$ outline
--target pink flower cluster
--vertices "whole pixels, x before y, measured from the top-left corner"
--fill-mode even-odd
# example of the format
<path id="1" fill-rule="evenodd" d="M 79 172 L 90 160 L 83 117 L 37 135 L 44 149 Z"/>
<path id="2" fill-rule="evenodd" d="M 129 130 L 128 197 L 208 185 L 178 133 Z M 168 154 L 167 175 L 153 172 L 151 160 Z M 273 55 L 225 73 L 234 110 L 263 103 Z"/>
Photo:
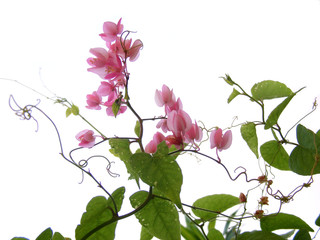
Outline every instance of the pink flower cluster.
<path id="1" fill-rule="evenodd" d="M 140 50 L 143 45 L 141 40 L 135 40 L 132 44 L 132 39 L 127 39 L 129 31 L 123 32 L 123 26 L 120 19 L 117 24 L 110 22 L 105 22 L 103 26 L 103 33 L 99 35 L 106 43 L 107 49 L 103 48 L 93 48 L 89 50 L 94 56 L 87 59 L 88 64 L 91 66 L 87 71 L 95 73 L 106 81 L 102 81 L 97 91 L 87 95 L 87 108 L 96 110 L 100 110 L 102 105 L 106 107 L 107 115 L 114 116 L 112 106 L 115 102 L 120 105 L 118 113 L 123 113 L 127 108 L 124 104 L 120 90 L 126 86 L 127 80 L 129 75 L 126 70 L 126 65 L 127 59 L 134 61 L 138 58 Z M 106 101 L 101 100 L 103 97 L 107 97 Z M 125 38 L 121 37 L 125 34 Z"/>
<path id="2" fill-rule="evenodd" d="M 171 132 L 171 134 L 165 137 L 162 133 L 158 132 L 154 135 L 152 140 L 146 145 L 145 150 L 148 153 L 153 153 L 157 151 L 157 146 L 160 142 L 165 141 L 169 148 L 173 145 L 178 149 L 183 149 L 187 144 L 191 144 L 194 148 L 198 149 L 199 148 L 196 142 L 200 142 L 203 136 L 202 129 L 198 126 L 196 122 L 192 123 L 190 116 L 183 110 L 183 106 L 180 98 L 176 99 L 173 91 L 169 89 L 166 85 L 162 85 L 162 91 L 156 89 L 155 98 L 156 104 L 160 107 L 164 107 L 166 116 L 158 122 L 157 128 L 161 128 L 164 133 Z"/>
<path id="3" fill-rule="evenodd" d="M 202 129 L 198 126 L 196 120 L 193 124 L 189 115 L 183 110 L 183 106 L 180 98 L 176 99 L 174 93 L 166 85 L 162 85 L 162 90 L 156 90 L 155 95 L 155 102 L 160 107 L 164 107 L 165 113 L 165 117 L 159 121 L 156 127 L 161 128 L 164 133 L 171 132 L 169 136 L 164 136 L 160 131 L 153 135 L 153 139 L 145 146 L 145 152 L 150 153 L 156 153 L 158 144 L 165 141 L 168 147 L 174 146 L 178 149 L 182 149 L 189 144 L 198 151 L 200 146 L 195 142 L 200 142 L 203 136 Z M 224 134 L 222 133 L 222 129 L 218 128 L 210 132 L 210 149 L 216 148 L 218 160 L 220 162 L 218 152 L 230 148 L 232 141 L 232 133 L 230 129 Z"/>

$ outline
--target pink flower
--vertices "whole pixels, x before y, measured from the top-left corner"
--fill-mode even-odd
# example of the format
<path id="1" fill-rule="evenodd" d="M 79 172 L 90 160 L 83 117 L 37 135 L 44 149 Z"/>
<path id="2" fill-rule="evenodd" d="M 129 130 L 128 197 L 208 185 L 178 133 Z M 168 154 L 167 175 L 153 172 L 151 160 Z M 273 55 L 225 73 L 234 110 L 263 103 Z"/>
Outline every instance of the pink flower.
<path id="1" fill-rule="evenodd" d="M 139 56 L 140 50 L 143 46 L 143 45 L 142 41 L 138 39 L 139 40 L 135 40 L 133 44 L 130 48 L 127 53 L 127 56 L 131 62 L 135 61 Z"/>
<path id="2" fill-rule="evenodd" d="M 107 96 L 112 93 L 115 89 L 115 88 L 114 84 L 112 84 L 108 82 L 101 82 L 101 84 L 98 89 L 97 92 L 99 95 L 103 96 Z"/>
<path id="3" fill-rule="evenodd" d="M 170 105 L 165 106 L 165 113 L 168 114 L 172 111 L 177 111 L 181 109 L 181 110 L 183 109 L 183 105 L 179 97 L 176 102 L 175 100 L 174 103 L 169 106 Z"/>
<path id="4" fill-rule="evenodd" d="M 88 64 L 93 67 L 86 69 L 90 72 L 96 73 L 98 75 L 102 78 L 114 81 L 123 81 L 124 77 L 125 77 L 124 72 L 124 67 L 122 64 L 120 57 L 113 52 L 107 52 L 105 49 L 101 48 L 93 48 L 89 50 L 96 58 L 91 57 L 87 59 Z"/>
<path id="5" fill-rule="evenodd" d="M 87 148 L 90 148 L 94 146 L 95 142 L 96 136 L 92 135 L 95 133 L 91 130 L 83 130 L 76 135 L 76 138 L 79 142 L 80 140 L 79 146 Z"/>
<path id="6" fill-rule="evenodd" d="M 164 106 L 165 105 L 172 106 L 175 102 L 175 97 L 173 93 L 173 90 L 171 90 L 165 85 L 162 86 L 162 91 L 156 90 L 155 94 L 155 98 L 156 104 L 160 107 Z"/>
<path id="7" fill-rule="evenodd" d="M 105 40 L 108 44 L 108 42 L 112 42 L 116 40 L 117 36 L 122 33 L 123 29 L 123 25 L 121 23 L 121 17 L 120 19 L 117 24 L 116 24 L 112 22 L 105 22 L 103 26 L 103 32 L 105 32 L 99 35 L 103 38 L 101 39 Z"/>
<path id="8" fill-rule="evenodd" d="M 146 153 L 155 153 L 157 149 L 158 144 L 162 142 L 163 141 L 165 141 L 165 137 L 162 133 L 158 132 L 155 135 L 154 133 L 153 139 L 154 140 L 152 140 L 146 145 L 145 150 Z"/>
<path id="9" fill-rule="evenodd" d="M 90 72 L 96 73 L 98 75 L 102 78 L 104 78 L 106 75 L 106 66 L 109 56 L 108 52 L 103 48 L 92 48 L 91 50 L 90 48 L 90 53 L 97 57 L 95 58 L 92 57 L 87 59 L 88 64 L 93 67 L 86 69 Z"/>
<path id="10" fill-rule="evenodd" d="M 227 149 L 231 146 L 232 140 L 232 134 L 231 130 L 228 130 L 223 136 L 222 131 L 219 127 L 218 129 L 212 131 L 210 137 L 210 147 L 211 149 L 216 148 L 216 153 L 218 158 L 218 162 L 222 162 L 221 161 L 218 154 L 218 150 L 221 151 Z"/>
<path id="11" fill-rule="evenodd" d="M 186 133 L 184 136 L 187 143 L 192 143 L 193 145 L 195 141 L 200 142 L 203 136 L 203 133 L 201 129 L 197 124 L 196 121 Z"/>
<path id="12" fill-rule="evenodd" d="M 164 133 L 165 131 L 165 134 L 168 130 L 167 123 L 167 119 L 162 119 L 157 123 L 156 127 L 159 128 L 161 128 Z"/>
<path id="13" fill-rule="evenodd" d="M 231 130 L 229 130 L 224 134 L 222 134 L 222 129 L 218 128 L 218 129 L 212 131 L 210 137 L 210 147 L 211 149 L 216 148 L 220 151 L 227 149 L 231 146 L 232 140 L 232 134 Z"/>
<path id="14" fill-rule="evenodd" d="M 183 135 L 191 128 L 192 124 L 191 118 L 190 117 L 187 113 L 182 110 L 177 110 L 179 111 L 172 111 L 168 114 L 167 123 L 168 129 L 174 133 L 174 135 L 178 136 Z"/>
<path id="15" fill-rule="evenodd" d="M 102 104 L 102 98 L 95 90 L 92 94 L 88 94 L 87 97 L 87 102 L 88 106 L 85 106 L 89 109 L 100 110 L 101 108 L 100 104 Z"/>

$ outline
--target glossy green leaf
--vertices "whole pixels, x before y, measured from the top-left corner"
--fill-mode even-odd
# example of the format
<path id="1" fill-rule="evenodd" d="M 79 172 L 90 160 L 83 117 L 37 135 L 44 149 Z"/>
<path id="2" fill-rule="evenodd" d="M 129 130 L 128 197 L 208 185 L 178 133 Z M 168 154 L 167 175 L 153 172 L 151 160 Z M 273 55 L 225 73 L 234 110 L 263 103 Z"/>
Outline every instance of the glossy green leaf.
<path id="1" fill-rule="evenodd" d="M 225 239 L 222 234 L 221 232 L 216 229 L 210 229 L 207 235 L 208 239 L 211 240 L 223 240 Z"/>
<path id="2" fill-rule="evenodd" d="M 313 229 L 306 223 L 303 220 L 296 216 L 289 214 L 283 213 L 280 213 L 276 214 L 272 214 L 261 218 L 260 221 L 260 226 L 263 232 L 264 231 L 272 231 L 282 229 L 305 229 L 309 231 L 313 231 Z"/>
<path id="3" fill-rule="evenodd" d="M 48 228 L 42 232 L 36 239 L 37 240 L 51 240 L 53 235 L 53 232 L 51 228 Z"/>
<path id="4" fill-rule="evenodd" d="M 163 195 L 171 200 L 176 203 L 179 208 L 181 208 L 180 194 L 182 182 L 182 173 L 180 168 L 176 161 L 173 160 L 175 156 L 170 156 L 165 154 L 158 149 L 157 154 L 152 155 L 145 153 L 136 153 L 132 155 L 130 160 L 133 171 L 138 174 L 141 180 L 150 186 L 156 187 L 154 188 L 160 191 Z M 168 149 L 165 150 L 168 151 Z"/>
<path id="5" fill-rule="evenodd" d="M 141 136 L 140 135 L 140 122 L 138 121 L 137 120 L 134 128 L 134 131 L 137 137 Z"/>
<path id="6" fill-rule="evenodd" d="M 123 161 L 130 176 L 129 175 L 129 179 L 135 179 L 139 187 L 140 187 L 139 182 L 139 177 L 133 170 L 131 164 L 129 160 L 132 154 L 131 150 L 130 149 L 130 143 L 128 139 L 119 139 L 115 138 L 109 140 L 109 144 L 111 148 L 109 151 L 115 156 L 119 158 Z"/>
<path id="7" fill-rule="evenodd" d="M 179 217 L 178 212 L 174 204 L 170 201 L 155 197 L 150 200 L 147 205 L 135 214 L 141 225 L 145 227 L 152 235 L 160 239 L 167 240 L 180 240 L 181 236 Z M 148 197 L 148 192 L 144 191 L 140 191 L 135 193 L 130 197 L 130 201 L 133 208 L 138 208 Z"/>
<path id="8" fill-rule="evenodd" d="M 320 213 L 315 222 L 316 225 L 320 227 Z"/>
<path id="9" fill-rule="evenodd" d="M 241 93 L 234 88 L 232 92 L 228 98 L 227 103 L 229 103 L 236 97 L 241 94 Z"/>
<path id="10" fill-rule="evenodd" d="M 285 149 L 283 148 L 282 144 L 274 140 L 271 140 L 261 145 L 260 150 L 261 155 L 266 162 L 272 166 L 278 169 L 283 170 L 290 170 L 289 165 L 289 156 Z"/>
<path id="11" fill-rule="evenodd" d="M 120 187 L 111 194 L 114 200 L 113 202 L 111 198 L 106 199 L 106 198 L 102 196 L 98 196 L 91 199 L 86 208 L 86 212 L 82 216 L 80 225 L 77 226 L 76 231 L 76 239 L 79 240 L 91 234 L 88 240 L 113 240 L 115 236 L 115 231 L 117 223 L 116 219 L 114 218 L 115 214 L 114 213 L 115 211 L 114 201 L 117 207 L 117 210 L 120 211 L 124 196 L 125 189 L 124 187 Z"/>
<path id="12" fill-rule="evenodd" d="M 59 232 L 55 232 L 52 238 L 52 240 L 65 240 L 65 239 Z"/>
<path id="13" fill-rule="evenodd" d="M 140 239 L 141 240 L 151 240 L 153 237 L 153 235 L 143 226 L 141 226 Z"/>
<path id="14" fill-rule="evenodd" d="M 306 229 L 302 229 L 298 231 L 294 237 L 294 239 L 292 240 L 311 240 L 311 237 L 309 233 Z"/>
<path id="15" fill-rule="evenodd" d="M 257 100 L 262 100 L 286 97 L 292 94 L 293 93 L 290 88 L 289 88 L 284 84 L 277 81 L 270 80 L 266 80 L 255 84 L 251 89 L 252 97 Z"/>
<path id="16" fill-rule="evenodd" d="M 250 232 L 245 232 L 238 236 L 237 240 L 285 240 L 282 237 L 271 232 L 263 231 L 254 231 Z"/>
<path id="17" fill-rule="evenodd" d="M 241 132 L 242 138 L 244 139 L 251 150 L 255 155 L 258 159 L 259 158 L 258 147 L 258 140 L 256 132 L 256 125 L 252 122 L 248 122 L 250 123 L 244 124 L 242 125 L 240 130 Z"/>
<path id="18" fill-rule="evenodd" d="M 30 240 L 28 238 L 20 237 L 15 237 L 10 240 Z"/>
<path id="19" fill-rule="evenodd" d="M 216 195 L 211 195 L 203 197 L 197 200 L 193 203 L 193 206 L 199 209 L 192 209 L 193 213 L 198 217 L 204 220 L 205 221 L 210 220 L 214 218 L 220 213 L 240 203 L 239 198 L 231 195 L 225 194 L 214 194 Z M 201 209 L 205 209 L 210 211 L 200 210 Z M 209 212 L 212 211 L 214 212 Z"/>
<path id="20" fill-rule="evenodd" d="M 293 93 L 284 100 L 274 109 L 272 111 L 269 115 L 267 119 L 265 126 L 264 124 L 264 129 L 268 129 L 272 127 L 273 125 L 277 124 L 280 116 L 283 111 L 289 103 L 291 100 L 291 99 L 297 94 Z"/>
<path id="21" fill-rule="evenodd" d="M 300 146 L 296 146 L 291 153 L 289 159 L 289 166 L 292 171 L 300 175 L 309 176 L 307 175 L 315 174 L 319 174 L 320 172 L 320 164 L 318 163 L 314 169 L 316 159 L 315 154 L 308 150 Z"/>

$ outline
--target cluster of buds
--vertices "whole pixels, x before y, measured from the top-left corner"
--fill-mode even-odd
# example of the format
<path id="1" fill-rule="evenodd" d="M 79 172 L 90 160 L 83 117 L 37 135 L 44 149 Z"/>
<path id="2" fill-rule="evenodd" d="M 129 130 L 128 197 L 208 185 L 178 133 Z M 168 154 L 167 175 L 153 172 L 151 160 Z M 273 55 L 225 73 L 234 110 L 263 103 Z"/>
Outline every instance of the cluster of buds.
<path id="1" fill-rule="evenodd" d="M 110 22 L 105 22 L 103 26 L 103 33 L 99 35 L 106 43 L 107 49 L 103 48 L 93 48 L 89 50 L 94 56 L 87 59 L 88 64 L 91 66 L 87 71 L 95 73 L 105 80 L 102 81 L 97 91 L 87 95 L 87 108 L 96 110 L 100 110 L 102 105 L 106 107 L 107 115 L 112 116 L 122 113 L 126 110 L 125 104 L 121 90 L 126 86 L 129 75 L 127 72 L 126 64 L 127 60 L 134 61 L 138 58 L 140 50 L 143 45 L 141 40 L 135 40 L 132 44 L 132 39 L 127 39 L 129 32 L 127 31 L 123 32 L 123 26 L 120 19 L 117 24 Z M 107 97 L 106 101 L 101 100 L 103 97 Z"/>

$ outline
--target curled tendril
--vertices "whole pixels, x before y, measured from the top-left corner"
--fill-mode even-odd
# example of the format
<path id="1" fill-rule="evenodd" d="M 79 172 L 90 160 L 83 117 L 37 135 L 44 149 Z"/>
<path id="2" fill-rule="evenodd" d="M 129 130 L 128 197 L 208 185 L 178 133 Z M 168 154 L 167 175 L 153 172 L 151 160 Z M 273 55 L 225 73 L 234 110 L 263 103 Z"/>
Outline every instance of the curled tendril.
<path id="1" fill-rule="evenodd" d="M 95 155 L 93 156 L 92 156 L 87 159 L 80 160 L 78 164 L 81 168 L 84 168 L 88 166 L 88 161 L 93 158 L 101 158 L 105 159 L 108 163 L 107 167 L 106 168 L 107 171 L 110 176 L 115 178 L 120 176 L 120 174 L 115 173 L 111 172 L 111 164 L 115 162 L 110 162 L 108 158 L 102 155 Z"/>
<path id="2" fill-rule="evenodd" d="M 28 120 L 33 119 L 36 123 L 37 125 L 36 132 L 38 131 L 39 127 L 38 121 L 32 116 L 32 109 L 36 107 L 40 104 L 40 99 L 37 99 L 37 103 L 34 105 L 27 105 L 24 107 L 23 108 L 19 106 L 12 95 L 10 95 L 9 100 L 9 107 L 14 111 L 16 115 L 20 117 L 21 120 Z M 15 106 L 13 108 L 12 104 L 13 102 Z"/>

